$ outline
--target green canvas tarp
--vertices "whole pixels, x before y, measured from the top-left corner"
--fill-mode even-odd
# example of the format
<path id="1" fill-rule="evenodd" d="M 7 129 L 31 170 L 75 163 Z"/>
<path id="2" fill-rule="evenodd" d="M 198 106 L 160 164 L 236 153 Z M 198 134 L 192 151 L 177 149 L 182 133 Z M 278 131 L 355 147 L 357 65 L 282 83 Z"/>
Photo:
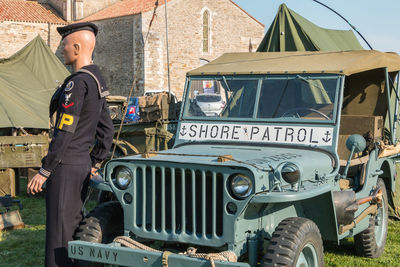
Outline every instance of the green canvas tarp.
<path id="1" fill-rule="evenodd" d="M 241 74 L 245 75 L 254 74 L 290 74 L 313 73 L 324 73 L 339 74 L 349 76 L 368 71 L 387 68 L 389 73 L 394 73 L 400 70 L 400 56 L 395 53 L 387 53 L 374 50 L 361 50 L 357 51 L 334 51 L 328 52 L 314 51 L 303 51 L 270 53 L 255 53 L 251 52 L 227 53 L 214 60 L 209 63 L 187 73 L 187 76 L 202 75 L 224 75 Z M 381 72 L 383 76 L 383 70 Z"/>
<path id="2" fill-rule="evenodd" d="M 321 28 L 290 9 L 283 3 L 279 8 L 278 12 L 274 20 L 258 48 L 256 52 L 272 52 L 295 51 L 335 51 L 358 50 L 362 50 L 363 48 L 358 41 L 352 30 L 334 30 Z"/>
<path id="3" fill-rule="evenodd" d="M 8 58 L 0 59 L 0 128 L 30 128 L 49 129 L 49 113 L 48 108 L 51 97 L 58 83 L 62 83 L 69 74 L 69 72 L 41 38 L 39 35 L 15 54 Z"/>

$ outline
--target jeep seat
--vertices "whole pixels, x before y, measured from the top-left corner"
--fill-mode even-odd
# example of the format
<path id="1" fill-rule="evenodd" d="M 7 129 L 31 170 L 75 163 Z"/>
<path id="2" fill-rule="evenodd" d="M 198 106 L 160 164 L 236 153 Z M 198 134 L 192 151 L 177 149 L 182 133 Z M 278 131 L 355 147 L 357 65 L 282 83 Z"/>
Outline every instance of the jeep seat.
<path id="1" fill-rule="evenodd" d="M 367 144 L 367 148 L 371 146 L 375 142 L 382 138 L 383 130 L 383 118 L 380 116 L 356 115 L 342 115 L 341 117 L 339 137 L 337 150 L 340 160 L 347 161 L 350 153 L 346 146 L 346 142 L 349 136 L 353 134 L 359 134 L 366 138 Z M 357 158 L 362 155 L 353 155 L 353 158 Z"/>
<path id="2" fill-rule="evenodd" d="M 383 120 L 381 116 L 352 115 L 342 115 L 341 118 L 340 128 L 337 151 L 340 161 L 340 173 L 343 173 L 345 167 L 351 151 L 346 147 L 346 142 L 349 136 L 353 134 L 359 134 L 366 138 L 367 144 L 367 149 L 375 142 L 382 138 L 383 128 Z M 359 184 L 362 185 L 364 180 L 364 176 L 366 164 L 370 156 L 366 155 L 363 155 L 362 152 L 353 155 L 348 173 L 349 178 L 350 177 L 360 176 Z"/>

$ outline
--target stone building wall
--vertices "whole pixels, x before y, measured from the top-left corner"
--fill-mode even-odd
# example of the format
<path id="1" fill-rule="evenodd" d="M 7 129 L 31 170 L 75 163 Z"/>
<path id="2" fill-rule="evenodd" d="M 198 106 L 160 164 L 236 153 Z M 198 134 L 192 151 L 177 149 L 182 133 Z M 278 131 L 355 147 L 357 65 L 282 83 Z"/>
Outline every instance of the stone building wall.
<path id="1" fill-rule="evenodd" d="M 134 58 L 135 54 L 133 52 L 135 48 L 133 44 L 134 36 L 138 22 L 140 18 L 140 15 L 129 16 L 97 21 L 93 22 L 100 28 L 96 40 L 96 46 L 94 54 L 94 63 L 99 65 L 102 72 L 105 77 L 107 85 L 112 95 L 123 95 L 127 96 L 132 85 L 134 77 Z"/>
<path id="2" fill-rule="evenodd" d="M 52 7 L 58 11 L 60 15 L 62 15 L 65 20 L 71 21 L 78 20 L 82 19 L 103 9 L 121 0 L 39 0 L 39 2 L 46 3 L 50 4 Z"/>
<path id="3" fill-rule="evenodd" d="M 77 20 L 82 19 L 103 9 L 121 0 L 76 0 L 78 3 L 78 1 L 82 2 L 82 7 L 83 13 L 82 11 L 82 16 L 77 16 L 75 19 Z"/>
<path id="4" fill-rule="evenodd" d="M 210 0 L 175 0 L 168 3 L 168 25 L 171 89 L 180 99 L 182 95 L 187 72 L 201 65 L 201 59 L 212 60 L 227 52 L 248 52 L 250 42 L 254 52 L 262 40 L 264 33 L 264 27 L 229 0 L 216 1 Z M 168 89 L 165 32 L 164 5 L 159 7 L 157 18 L 153 25 L 148 42 L 145 47 L 145 81 L 144 90 Z M 203 13 L 206 9 L 210 13 L 209 30 L 209 52 L 203 52 Z M 143 35 L 147 32 L 148 25 L 152 16 L 152 11 L 143 14 Z"/>
<path id="5" fill-rule="evenodd" d="M 9 21 L 4 21 L 0 23 L 0 58 L 6 58 L 12 55 L 21 49 L 26 45 L 39 34 L 44 41 L 48 44 L 52 51 L 56 53 L 59 57 L 61 56 L 58 50 L 61 40 L 61 38 L 55 28 L 61 25 L 57 25 L 46 23 L 19 22 Z"/>
<path id="6" fill-rule="evenodd" d="M 65 2 L 67 0 L 42 0 L 38 2 L 46 3 L 50 4 L 60 15 L 62 15 L 64 14 Z"/>

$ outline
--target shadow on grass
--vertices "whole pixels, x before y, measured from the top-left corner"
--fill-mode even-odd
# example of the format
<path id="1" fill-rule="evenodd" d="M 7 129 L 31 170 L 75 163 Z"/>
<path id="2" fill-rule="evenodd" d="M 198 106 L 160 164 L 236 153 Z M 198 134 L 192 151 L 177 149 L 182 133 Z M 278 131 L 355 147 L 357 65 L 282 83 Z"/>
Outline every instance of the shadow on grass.
<path id="1" fill-rule="evenodd" d="M 340 245 L 335 244 L 337 243 L 329 242 L 324 242 L 324 252 L 327 252 L 339 255 L 354 256 L 356 252 L 355 253 L 354 243 L 354 239 L 352 238 L 347 239 L 341 240 Z"/>
<path id="2" fill-rule="evenodd" d="M 384 252 L 379 258 L 368 258 L 356 255 L 354 244 L 354 238 L 343 239 L 340 246 L 333 243 L 324 243 L 325 266 L 330 267 L 344 267 L 385 266 L 400 266 L 398 260 L 400 257 L 400 222 L 390 220 L 388 226 L 388 236 Z"/>

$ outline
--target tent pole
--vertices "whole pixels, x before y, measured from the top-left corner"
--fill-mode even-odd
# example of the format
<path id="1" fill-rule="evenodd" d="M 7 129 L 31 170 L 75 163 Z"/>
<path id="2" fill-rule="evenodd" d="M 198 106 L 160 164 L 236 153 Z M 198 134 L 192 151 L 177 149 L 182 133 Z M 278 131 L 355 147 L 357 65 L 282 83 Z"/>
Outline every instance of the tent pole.
<path id="1" fill-rule="evenodd" d="M 371 46 L 361 33 L 357 30 L 355 26 L 354 26 L 344 17 L 339 13 L 330 7 L 323 3 L 317 0 L 311 0 L 325 7 L 333 12 L 345 21 L 353 30 L 357 32 L 362 39 L 363 39 L 370 49 L 371 50 L 373 50 L 372 46 Z"/>

